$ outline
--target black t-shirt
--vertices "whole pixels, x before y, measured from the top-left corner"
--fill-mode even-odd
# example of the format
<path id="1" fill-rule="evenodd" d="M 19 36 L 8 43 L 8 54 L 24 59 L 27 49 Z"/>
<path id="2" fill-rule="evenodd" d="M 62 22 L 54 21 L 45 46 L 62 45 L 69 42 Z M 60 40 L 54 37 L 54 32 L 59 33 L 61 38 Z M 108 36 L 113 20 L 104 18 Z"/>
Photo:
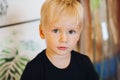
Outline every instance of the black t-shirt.
<path id="1" fill-rule="evenodd" d="M 74 51 L 71 52 L 71 61 L 68 67 L 64 69 L 60 69 L 56 67 L 50 62 L 45 53 L 45 50 L 44 50 L 39 54 L 32 60 L 27 64 L 25 69 L 22 75 L 20 80 L 99 80 L 99 78 L 93 66 L 93 65 L 88 57 L 84 55 Z"/>

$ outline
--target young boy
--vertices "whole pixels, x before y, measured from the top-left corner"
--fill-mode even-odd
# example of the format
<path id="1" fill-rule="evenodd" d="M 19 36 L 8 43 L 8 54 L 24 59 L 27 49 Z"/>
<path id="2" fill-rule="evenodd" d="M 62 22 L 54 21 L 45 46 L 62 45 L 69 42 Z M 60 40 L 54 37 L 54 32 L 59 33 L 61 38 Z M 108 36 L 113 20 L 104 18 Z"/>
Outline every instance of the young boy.
<path id="1" fill-rule="evenodd" d="M 40 34 L 41 38 L 46 40 L 46 42 L 47 48 L 37 55 L 33 60 L 28 63 L 21 77 L 21 80 L 99 80 L 98 76 L 89 58 L 86 56 L 75 51 L 74 50 L 79 40 L 82 29 L 83 15 L 83 8 L 80 3 L 76 0 L 46 0 L 42 7 L 41 12 L 41 13 Z"/>

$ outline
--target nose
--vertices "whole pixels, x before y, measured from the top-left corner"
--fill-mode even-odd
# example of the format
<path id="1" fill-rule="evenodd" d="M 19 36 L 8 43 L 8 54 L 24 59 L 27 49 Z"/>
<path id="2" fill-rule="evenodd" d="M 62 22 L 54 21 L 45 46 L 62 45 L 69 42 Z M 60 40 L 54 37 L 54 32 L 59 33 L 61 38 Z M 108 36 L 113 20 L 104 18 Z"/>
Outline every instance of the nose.
<path id="1" fill-rule="evenodd" d="M 66 43 L 68 41 L 68 37 L 66 33 L 61 33 L 60 38 L 60 42 L 62 42 Z"/>

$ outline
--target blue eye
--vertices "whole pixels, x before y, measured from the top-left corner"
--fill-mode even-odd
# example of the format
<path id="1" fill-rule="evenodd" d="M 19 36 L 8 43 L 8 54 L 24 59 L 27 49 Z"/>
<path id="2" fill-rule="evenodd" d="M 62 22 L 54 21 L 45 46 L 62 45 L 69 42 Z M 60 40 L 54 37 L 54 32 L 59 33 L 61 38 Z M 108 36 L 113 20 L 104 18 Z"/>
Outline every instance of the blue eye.
<path id="1" fill-rule="evenodd" d="M 70 29 L 69 34 L 75 34 L 77 32 L 75 30 L 71 30 Z"/>
<path id="2" fill-rule="evenodd" d="M 52 32 L 57 33 L 60 31 L 57 29 L 53 29 Z"/>

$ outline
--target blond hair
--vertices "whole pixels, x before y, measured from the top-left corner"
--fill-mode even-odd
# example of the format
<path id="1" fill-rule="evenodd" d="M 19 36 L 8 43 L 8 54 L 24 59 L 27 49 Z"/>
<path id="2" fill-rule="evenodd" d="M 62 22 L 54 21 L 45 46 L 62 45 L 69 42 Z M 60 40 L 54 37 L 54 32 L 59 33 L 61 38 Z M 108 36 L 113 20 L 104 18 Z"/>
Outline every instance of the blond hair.
<path id="1" fill-rule="evenodd" d="M 79 22 L 79 24 L 82 24 L 83 20 L 83 8 L 79 1 L 75 0 L 46 0 L 43 5 L 41 9 L 41 17 L 40 22 L 41 20 L 40 24 L 41 23 L 40 25 L 45 26 L 48 24 L 50 24 L 56 20 L 57 19 L 64 15 L 65 17 L 65 15 L 69 16 L 76 17 L 77 22 Z"/>

